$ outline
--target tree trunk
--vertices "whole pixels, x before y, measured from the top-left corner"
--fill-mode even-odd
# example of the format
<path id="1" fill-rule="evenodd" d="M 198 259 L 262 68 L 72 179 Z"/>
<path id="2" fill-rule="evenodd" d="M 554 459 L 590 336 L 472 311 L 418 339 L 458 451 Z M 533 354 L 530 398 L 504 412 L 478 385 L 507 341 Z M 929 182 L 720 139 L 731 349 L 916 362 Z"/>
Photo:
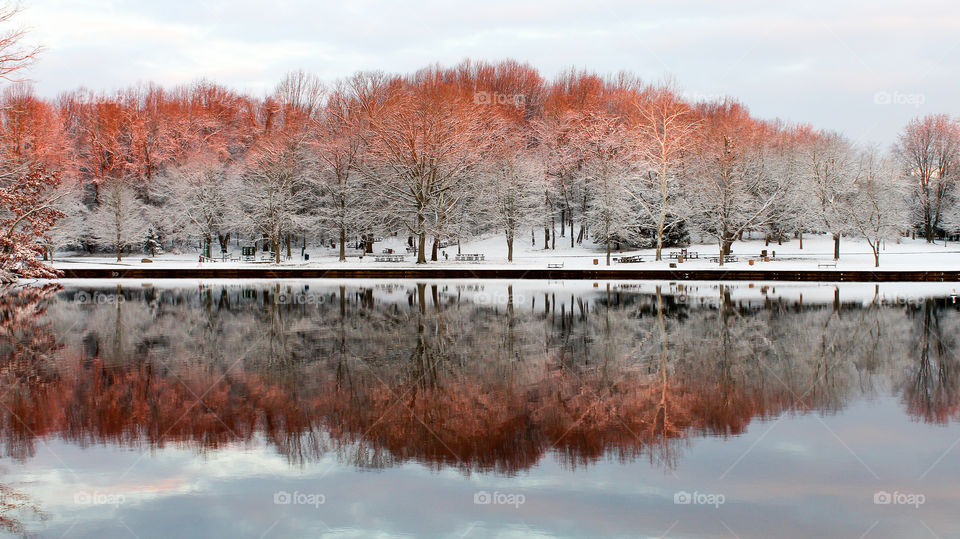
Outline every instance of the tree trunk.
<path id="1" fill-rule="evenodd" d="M 438 261 L 439 237 L 435 236 L 433 242 L 432 241 L 431 261 Z"/>
<path id="2" fill-rule="evenodd" d="M 339 251 L 339 261 L 346 261 L 345 252 L 346 231 L 345 227 L 341 226 L 339 232 L 339 246 L 338 244 Z"/>
<path id="3" fill-rule="evenodd" d="M 658 223 L 657 234 L 657 243 L 655 259 L 657 261 L 661 261 L 662 259 L 663 233 L 664 225 L 663 215 Z"/>
<path id="4" fill-rule="evenodd" d="M 421 231 L 418 235 L 417 255 L 417 259 L 416 263 L 426 263 L 425 250 L 426 233 Z"/>
<path id="5" fill-rule="evenodd" d="M 799 233 L 799 247 L 802 251 L 803 247 L 803 233 L 802 229 Z"/>
<path id="6" fill-rule="evenodd" d="M 556 238 L 555 223 L 555 219 L 553 216 L 551 219 L 551 234 L 552 238 L 551 245 L 551 249 L 555 250 L 556 248 Z"/>
<path id="7" fill-rule="evenodd" d="M 512 262 L 513 257 L 514 235 L 514 230 L 508 229 L 506 238 L 508 250 L 508 256 L 507 261 Z"/>
<path id="8" fill-rule="evenodd" d="M 426 238 L 425 225 L 425 216 L 423 215 L 422 210 L 417 213 L 417 259 L 416 264 L 426 263 L 425 250 L 425 242 Z"/>
<path id="9" fill-rule="evenodd" d="M 224 234 L 218 234 L 218 241 L 220 245 L 222 253 L 228 251 L 230 237 L 230 233 Z"/>
<path id="10" fill-rule="evenodd" d="M 724 258 L 730 254 L 732 244 L 734 240 L 733 238 L 723 238 L 720 243 L 720 248 L 719 265 L 724 265 Z"/>
<path id="11" fill-rule="evenodd" d="M 273 249 L 275 263 L 280 264 L 280 247 L 279 238 L 273 237 L 271 240 L 271 245 Z"/>
<path id="12" fill-rule="evenodd" d="M 838 260 L 840 256 L 840 240 L 841 236 L 838 232 L 833 235 L 834 243 L 834 260 Z"/>

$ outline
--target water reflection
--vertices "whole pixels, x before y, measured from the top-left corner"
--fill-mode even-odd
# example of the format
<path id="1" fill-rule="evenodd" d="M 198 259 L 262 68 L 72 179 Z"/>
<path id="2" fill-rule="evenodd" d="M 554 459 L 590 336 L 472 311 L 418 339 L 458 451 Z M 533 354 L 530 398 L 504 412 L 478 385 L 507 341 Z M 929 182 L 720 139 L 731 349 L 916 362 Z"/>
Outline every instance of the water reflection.
<path id="1" fill-rule="evenodd" d="M 192 289 L 126 285 L 109 288 L 8 287 L 0 298 L 2 370 L 0 430 L 6 456 L 24 460 L 36 454 L 38 441 L 53 436 L 78 445 L 101 444 L 161 448 L 170 443 L 206 451 L 262 436 L 293 463 L 304 463 L 334 452 L 342 462 L 379 469 L 412 460 L 437 469 L 453 467 L 465 473 L 490 471 L 510 475 L 534 466 L 549 452 L 558 455 L 565 466 L 575 469 L 605 458 L 623 461 L 645 458 L 667 470 L 676 465 L 690 436 L 737 436 L 752 420 L 794 413 L 841 411 L 852 398 L 896 392 L 910 415 L 923 422 L 945 423 L 958 417 L 958 363 L 952 351 L 957 332 L 957 308 L 947 299 L 929 298 L 893 305 L 877 301 L 849 304 L 778 299 L 738 301 L 736 288 L 703 285 L 699 291 L 607 285 L 570 291 L 542 286 L 409 283 L 328 285 L 315 283 L 209 284 Z"/>

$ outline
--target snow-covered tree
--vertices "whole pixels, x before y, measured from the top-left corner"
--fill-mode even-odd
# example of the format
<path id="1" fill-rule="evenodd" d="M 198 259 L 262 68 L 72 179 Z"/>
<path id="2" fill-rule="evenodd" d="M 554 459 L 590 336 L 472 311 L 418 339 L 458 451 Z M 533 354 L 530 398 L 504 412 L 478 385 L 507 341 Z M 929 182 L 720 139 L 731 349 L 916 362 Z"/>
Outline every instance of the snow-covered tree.
<path id="1" fill-rule="evenodd" d="M 857 170 L 851 192 L 844 196 L 842 206 L 846 214 L 846 220 L 854 231 L 866 239 L 874 255 L 875 267 L 879 267 L 881 242 L 886 239 L 898 237 L 908 223 L 905 204 L 907 187 L 894 162 L 890 159 L 883 156 L 875 149 L 868 149 L 860 152 L 857 163 Z"/>
<path id="2" fill-rule="evenodd" d="M 587 213 L 587 219 L 595 240 L 600 240 L 604 244 L 606 253 L 606 265 L 610 265 L 612 244 L 636 234 L 638 230 L 638 223 L 635 200 L 623 186 L 630 174 L 629 144 L 623 125 L 612 115 L 601 113 L 586 114 L 582 127 L 584 158 L 584 171 L 588 188 L 592 196 L 592 203 Z"/>
<path id="3" fill-rule="evenodd" d="M 821 133 L 805 147 L 805 172 L 796 188 L 803 193 L 806 203 L 803 214 L 809 218 L 807 225 L 831 234 L 834 241 L 834 259 L 839 259 L 841 236 L 848 224 L 846 209 L 843 201 L 853 191 L 858 169 L 858 157 L 855 149 L 844 137 L 835 133 Z"/>
<path id="4" fill-rule="evenodd" d="M 314 207 L 318 213 L 320 225 L 332 231 L 337 239 L 340 261 L 346 261 L 345 245 L 349 237 L 367 231 L 375 221 L 377 213 L 372 206 L 375 198 L 365 192 L 361 166 L 365 144 L 363 137 L 365 126 L 359 101 L 347 83 L 340 83 L 331 91 L 315 125 L 312 149 L 316 158 L 312 161 L 320 168 L 314 177 L 318 182 L 315 195 L 319 197 Z"/>
<path id="5" fill-rule="evenodd" d="M 165 219 L 171 228 L 185 228 L 191 236 L 202 240 L 202 255 L 212 257 L 212 244 L 218 241 L 221 252 L 227 250 L 231 233 L 241 225 L 239 202 L 240 196 L 240 181 L 218 157 L 211 155 L 198 155 L 190 158 L 182 165 L 170 169 L 167 176 L 161 183 L 169 197 L 164 208 L 167 214 Z"/>
<path id="6" fill-rule="evenodd" d="M 914 204 L 916 216 L 915 220 L 928 243 L 932 243 L 941 225 L 941 220 L 956 196 L 956 184 L 960 174 L 960 123 L 942 113 L 912 120 L 905 128 L 894 149 L 901 165 L 903 174 L 912 180 Z"/>
<path id="7" fill-rule="evenodd" d="M 144 204 L 137 198 L 136 191 L 124 181 L 112 181 L 100 187 L 100 203 L 90 216 L 89 223 L 93 239 L 100 245 L 111 248 L 116 254 L 117 260 L 121 262 L 124 251 L 133 246 L 142 246 L 145 239 L 149 224 L 145 216 L 147 210 Z"/>
<path id="8" fill-rule="evenodd" d="M 771 208 L 784 189 L 783 178 L 772 174 L 766 167 L 767 154 L 766 137 L 768 128 L 749 117 L 745 108 L 729 100 L 703 106 L 704 125 L 698 134 L 698 143 L 684 187 L 690 207 L 690 220 L 703 234 L 713 237 L 718 243 L 720 250 L 720 265 L 724 263 L 724 256 L 730 254 L 732 244 L 746 231 L 762 228 L 771 216 Z"/>
<path id="9" fill-rule="evenodd" d="M 512 262 L 515 238 L 521 229 L 537 224 L 536 211 L 540 206 L 543 189 L 542 185 L 543 173 L 541 162 L 537 156 L 526 150 L 526 146 L 522 132 L 515 128 L 503 126 L 495 136 L 490 153 L 487 157 L 483 168 L 484 178 L 480 194 L 481 206 L 494 225 L 504 233 L 507 246 L 507 260 Z"/>
<path id="10" fill-rule="evenodd" d="M 635 106 L 639 115 L 636 128 L 637 153 L 640 169 L 635 181 L 628 182 L 627 188 L 646 217 L 652 224 L 655 234 L 656 260 L 661 260 L 665 231 L 682 221 L 681 199 L 679 187 L 683 166 L 682 159 L 687 158 L 692 147 L 693 135 L 699 124 L 699 120 L 687 104 L 680 100 L 676 89 L 670 86 L 653 89 L 651 93 L 636 100 Z"/>
<path id="11" fill-rule="evenodd" d="M 241 187 L 239 199 L 242 217 L 246 230 L 268 241 L 276 263 L 280 263 L 280 248 L 286 235 L 295 232 L 302 223 L 301 211 L 310 187 L 307 174 L 309 169 L 305 145 L 298 139 L 281 133 L 266 138 L 250 152 L 240 178 Z"/>
<path id="12" fill-rule="evenodd" d="M 440 69 L 430 68 L 421 71 L 409 78 L 387 82 L 375 98 L 363 98 L 362 103 L 368 115 L 368 139 L 370 143 L 363 170 L 373 186 L 369 191 L 385 200 L 394 218 L 417 239 L 417 263 L 426 263 L 425 245 L 428 232 L 438 238 L 443 236 L 446 219 L 459 200 L 456 194 L 457 187 L 471 177 L 468 173 L 474 168 L 488 138 L 479 120 L 482 110 L 465 89 L 445 80 Z"/>

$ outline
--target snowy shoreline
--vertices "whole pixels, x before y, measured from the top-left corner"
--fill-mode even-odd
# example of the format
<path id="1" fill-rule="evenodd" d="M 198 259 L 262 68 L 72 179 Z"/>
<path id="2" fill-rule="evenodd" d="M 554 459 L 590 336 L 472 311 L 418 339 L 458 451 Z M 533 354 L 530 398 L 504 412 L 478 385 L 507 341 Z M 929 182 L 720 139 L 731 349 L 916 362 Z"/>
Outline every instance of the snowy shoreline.
<path id="1" fill-rule="evenodd" d="M 887 275 L 900 273 L 933 274 L 960 272 L 960 244 L 933 244 L 904 238 L 886 243 L 882 250 L 879 268 L 875 268 L 872 254 L 865 241 L 853 238 L 842 241 L 840 260 L 833 261 L 833 242 L 827 235 L 805 238 L 802 250 L 796 240 L 779 245 L 758 240 L 745 240 L 734 244 L 737 260 L 720 266 L 708 258 L 717 256 L 719 248 L 712 244 L 691 245 L 686 248 L 688 253 L 696 252 L 698 258 L 679 261 L 668 257 L 680 248 L 664 248 L 663 261 L 655 261 L 654 249 L 625 250 L 611 253 L 611 257 L 640 256 L 644 262 L 606 264 L 605 252 L 597 245 L 557 245 L 556 249 L 545 250 L 518 239 L 512 263 L 507 261 L 506 248 L 502 237 L 492 236 L 463 243 L 459 252 L 483 254 L 484 262 L 456 262 L 457 246 L 441 249 L 438 261 L 416 264 L 414 255 L 407 255 L 402 262 L 383 262 L 375 259 L 385 251 L 405 253 L 405 244 L 397 237 L 376 243 L 373 253 L 361 258 L 356 254 L 341 263 L 332 249 L 308 248 L 309 261 L 295 251 L 291 259 L 280 263 L 227 261 L 201 262 L 198 254 L 166 254 L 144 261 L 141 255 L 130 255 L 120 262 L 109 256 L 77 256 L 55 257 L 53 265 L 68 277 L 97 276 L 92 278 L 129 276 L 155 278 L 179 274 L 186 278 L 201 276 L 209 278 L 255 278 L 270 275 L 347 277 L 394 278 L 432 276 L 470 277 L 467 273 L 474 273 L 482 278 L 597 278 L 601 276 L 635 278 L 690 279 L 682 274 L 700 275 L 707 280 L 721 279 L 722 275 L 765 274 L 776 280 L 808 280 L 811 275 L 828 280 L 842 280 L 865 273 Z M 794 279 L 774 276 L 780 273 L 796 274 Z M 522 277 L 523 273 L 539 277 Z"/>

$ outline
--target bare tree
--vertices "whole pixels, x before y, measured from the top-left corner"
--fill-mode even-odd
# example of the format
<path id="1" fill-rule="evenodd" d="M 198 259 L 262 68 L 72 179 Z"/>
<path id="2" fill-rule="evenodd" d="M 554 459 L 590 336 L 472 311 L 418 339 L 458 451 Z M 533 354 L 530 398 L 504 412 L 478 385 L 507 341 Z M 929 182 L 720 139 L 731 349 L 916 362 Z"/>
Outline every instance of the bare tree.
<path id="1" fill-rule="evenodd" d="M 541 204 L 543 171 L 540 161 L 525 149 L 524 137 L 518 130 L 505 127 L 495 136 L 492 151 L 485 161 L 480 206 L 496 227 L 504 231 L 507 247 L 507 262 L 513 262 L 514 244 L 518 230 L 537 222 L 535 211 Z"/>
<path id="2" fill-rule="evenodd" d="M 24 80 L 17 73 L 33 64 L 44 49 L 40 46 L 28 46 L 23 44 L 23 39 L 28 31 L 22 28 L 9 29 L 9 25 L 21 11 L 21 6 L 15 2 L 4 2 L 0 7 L 0 27 L 8 28 L 0 33 L 0 78 L 13 82 Z"/>
<path id="3" fill-rule="evenodd" d="M 232 232 L 239 227 L 241 219 L 239 208 L 240 190 L 239 180 L 220 159 L 212 155 L 198 155 L 190 158 L 184 164 L 171 169 L 162 184 L 165 192 L 170 195 L 165 206 L 165 219 L 173 229 L 183 226 L 192 232 L 193 237 L 199 237 L 203 243 L 202 254 L 207 257 L 212 257 L 212 245 L 215 240 L 223 253 L 227 251 Z"/>
<path id="4" fill-rule="evenodd" d="M 241 175 L 240 204 L 247 230 L 266 239 L 269 243 L 275 262 L 279 263 L 281 259 L 280 248 L 286 234 L 292 233 L 301 223 L 300 210 L 305 199 L 303 192 L 309 188 L 306 174 L 308 167 L 304 145 L 294 137 L 278 134 L 261 142 L 251 153 Z"/>
<path id="5" fill-rule="evenodd" d="M 606 266 L 611 264 L 611 246 L 614 241 L 622 241 L 638 230 L 637 221 L 634 210 L 636 206 L 623 185 L 629 174 L 629 143 L 624 135 L 625 130 L 616 118 L 609 114 L 595 113 L 586 115 L 581 129 L 582 133 L 586 182 L 593 196 L 594 201 L 587 213 L 587 221 L 595 232 L 595 237 L 603 240 L 606 253 Z"/>
<path id="6" fill-rule="evenodd" d="M 419 71 L 414 77 L 392 82 L 382 102 L 364 101 L 369 119 L 369 160 L 365 161 L 363 170 L 375 187 L 376 193 L 386 201 L 404 228 L 417 237 L 417 263 L 426 263 L 425 245 L 427 234 L 431 231 L 437 239 L 442 236 L 446 218 L 459 200 L 456 193 L 457 186 L 468 179 L 468 173 L 475 165 L 488 137 L 481 127 L 481 107 L 460 87 L 446 80 L 438 68 Z"/>
<path id="7" fill-rule="evenodd" d="M 874 255 L 875 267 L 879 267 L 881 242 L 885 239 L 898 237 L 907 223 L 904 204 L 906 191 L 902 177 L 897 173 L 895 165 L 891 160 L 883 157 L 873 148 L 861 152 L 858 157 L 858 168 L 853 185 L 853 192 L 844 197 L 843 208 L 851 227 L 866 239 Z"/>
<path id="8" fill-rule="evenodd" d="M 954 192 L 960 157 L 960 125 L 947 115 L 941 114 L 914 119 L 906 126 L 895 147 L 895 151 L 899 158 L 905 174 L 913 180 L 917 219 L 927 243 L 933 243 L 941 223 L 944 212 Z"/>
<path id="9" fill-rule="evenodd" d="M 810 219 L 809 225 L 820 227 L 825 231 L 831 233 L 834 241 L 834 259 L 839 259 L 841 237 L 847 222 L 847 215 L 843 200 L 852 192 L 857 173 L 857 156 L 853 147 L 844 137 L 835 133 L 822 133 L 807 146 L 805 172 L 801 177 L 799 188 L 804 193 L 807 204 L 806 213 Z"/>
<path id="10" fill-rule="evenodd" d="M 725 256 L 730 254 L 732 244 L 745 232 L 764 226 L 769 218 L 771 208 L 783 191 L 785 179 L 770 173 L 766 166 L 767 152 L 766 141 L 767 127 L 753 120 L 742 106 L 729 101 L 706 105 L 704 127 L 699 134 L 699 144 L 689 171 L 689 183 L 685 185 L 691 207 L 690 219 L 704 233 L 716 239 L 720 250 L 719 264 L 723 265 Z"/>
<path id="11" fill-rule="evenodd" d="M 682 170 L 682 161 L 692 148 L 693 136 L 700 122 L 687 105 L 678 98 L 678 92 L 671 85 L 653 89 L 652 95 L 644 96 L 634 104 L 640 117 L 636 127 L 637 149 L 641 170 L 636 183 L 628 186 L 630 193 L 654 225 L 656 237 L 656 260 L 662 260 L 664 231 L 675 225 L 682 219 L 677 203 L 679 182 Z"/>
<path id="12" fill-rule="evenodd" d="M 145 217 L 146 209 L 143 203 L 137 198 L 135 190 L 125 182 L 119 181 L 112 181 L 100 187 L 100 203 L 90 218 L 92 236 L 99 244 L 112 247 L 116 253 L 117 261 L 121 261 L 123 252 L 134 245 L 141 245 L 146 237 L 148 223 Z"/>

